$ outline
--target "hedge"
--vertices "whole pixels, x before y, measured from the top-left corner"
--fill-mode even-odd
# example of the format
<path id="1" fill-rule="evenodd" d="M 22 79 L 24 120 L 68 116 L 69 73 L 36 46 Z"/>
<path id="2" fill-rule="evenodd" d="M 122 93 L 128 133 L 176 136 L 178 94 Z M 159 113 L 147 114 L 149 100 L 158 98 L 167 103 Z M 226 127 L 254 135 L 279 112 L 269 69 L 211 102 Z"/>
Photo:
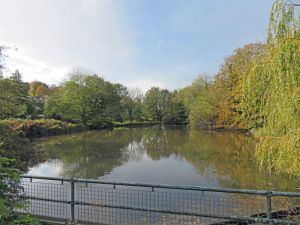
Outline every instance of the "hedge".
<path id="1" fill-rule="evenodd" d="M 0 120 L 0 126 L 8 127 L 21 133 L 26 137 L 31 138 L 49 136 L 64 134 L 65 134 L 82 131 L 85 130 L 84 126 L 80 124 L 75 124 L 64 122 L 59 120 L 51 119 L 39 119 L 35 120 L 19 119 L 8 119 L 6 120 Z"/>

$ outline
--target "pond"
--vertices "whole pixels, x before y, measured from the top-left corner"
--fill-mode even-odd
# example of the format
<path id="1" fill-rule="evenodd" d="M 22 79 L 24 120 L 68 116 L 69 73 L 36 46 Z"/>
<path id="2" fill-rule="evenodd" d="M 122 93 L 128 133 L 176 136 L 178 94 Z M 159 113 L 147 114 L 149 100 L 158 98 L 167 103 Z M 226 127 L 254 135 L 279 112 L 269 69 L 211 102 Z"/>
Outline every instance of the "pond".
<path id="1" fill-rule="evenodd" d="M 100 179 L 105 180 L 160 184 L 183 185 L 196 185 L 210 187 L 222 187 L 256 189 L 268 189 L 290 191 L 297 191 L 300 186 L 299 179 L 270 173 L 259 167 L 255 155 L 255 142 L 252 137 L 240 133 L 193 130 L 183 127 L 150 127 L 148 128 L 120 128 L 112 130 L 91 131 L 82 133 L 39 139 L 34 141 L 34 145 L 44 154 L 45 160 L 28 169 L 27 174 L 32 175 L 60 177 L 69 177 L 89 179 Z"/>

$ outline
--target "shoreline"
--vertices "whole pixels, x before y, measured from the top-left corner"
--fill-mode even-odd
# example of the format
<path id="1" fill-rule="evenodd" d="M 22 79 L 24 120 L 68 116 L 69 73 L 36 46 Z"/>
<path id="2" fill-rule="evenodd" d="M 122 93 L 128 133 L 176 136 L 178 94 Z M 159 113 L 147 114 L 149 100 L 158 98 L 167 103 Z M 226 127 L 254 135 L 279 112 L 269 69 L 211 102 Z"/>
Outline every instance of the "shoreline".
<path id="1" fill-rule="evenodd" d="M 187 124 L 163 124 L 160 122 L 153 122 L 149 121 L 145 122 L 115 122 L 109 126 L 101 128 L 95 129 L 88 128 L 83 125 L 78 123 L 74 123 L 64 122 L 59 120 L 49 119 L 28 120 L 26 119 L 16 119 L 12 120 L 0 120 L 0 126 L 4 126 L 10 128 L 19 132 L 21 136 L 25 138 L 32 139 L 55 136 L 64 135 L 83 132 L 87 131 L 108 130 L 116 128 L 136 128 L 155 127 L 155 126 L 172 128 L 177 127 L 183 127 L 189 129 L 194 129 L 206 131 L 219 132 L 235 132 L 242 133 L 246 135 L 252 135 L 251 131 L 247 129 L 237 129 L 215 128 L 208 128 L 192 127 Z"/>

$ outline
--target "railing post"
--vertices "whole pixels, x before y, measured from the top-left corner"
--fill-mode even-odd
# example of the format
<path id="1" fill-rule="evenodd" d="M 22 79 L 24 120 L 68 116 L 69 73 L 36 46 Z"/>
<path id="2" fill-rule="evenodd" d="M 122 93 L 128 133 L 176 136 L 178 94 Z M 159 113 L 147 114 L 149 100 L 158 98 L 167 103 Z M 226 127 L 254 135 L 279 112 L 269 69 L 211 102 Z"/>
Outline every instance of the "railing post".
<path id="1" fill-rule="evenodd" d="M 75 220 L 75 182 L 73 178 L 72 178 L 70 182 L 71 182 L 71 224 L 74 224 Z"/>
<path id="2" fill-rule="evenodd" d="M 268 192 L 266 198 L 267 196 L 267 219 L 270 220 L 272 219 L 272 192 L 270 192 L 272 191 Z"/>

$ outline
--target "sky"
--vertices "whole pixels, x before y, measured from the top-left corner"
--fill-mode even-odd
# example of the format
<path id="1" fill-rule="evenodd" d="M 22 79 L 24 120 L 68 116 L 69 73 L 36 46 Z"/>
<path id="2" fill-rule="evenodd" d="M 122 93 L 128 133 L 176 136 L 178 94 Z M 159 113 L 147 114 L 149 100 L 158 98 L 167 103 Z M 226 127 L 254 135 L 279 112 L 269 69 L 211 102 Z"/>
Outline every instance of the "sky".
<path id="1" fill-rule="evenodd" d="M 225 57 L 233 53 L 236 48 L 252 42 L 260 42 L 265 40 L 269 16 L 273 0 L 126 0 L 0 0 L 1 11 L 0 16 L 0 45 L 6 45 L 11 47 L 8 53 L 6 74 L 17 69 L 22 73 L 25 81 L 39 80 L 48 84 L 60 84 L 73 69 L 80 69 L 97 74 L 112 82 L 118 82 L 132 88 L 139 87 L 143 92 L 152 86 L 173 89 L 181 88 L 189 84 L 202 72 L 212 76 L 217 72 Z"/>

